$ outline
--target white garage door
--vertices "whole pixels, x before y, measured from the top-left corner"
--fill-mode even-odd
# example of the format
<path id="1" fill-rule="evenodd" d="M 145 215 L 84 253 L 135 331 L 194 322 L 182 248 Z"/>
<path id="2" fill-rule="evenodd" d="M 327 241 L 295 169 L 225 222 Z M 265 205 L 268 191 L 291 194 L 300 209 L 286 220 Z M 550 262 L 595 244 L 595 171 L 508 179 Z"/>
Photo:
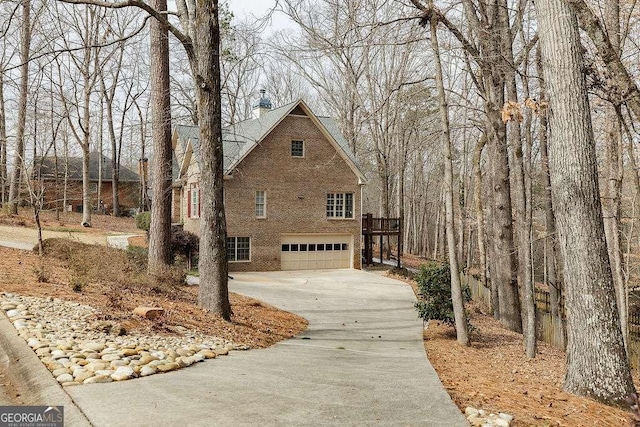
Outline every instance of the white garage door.
<path id="1" fill-rule="evenodd" d="M 352 257 L 352 242 L 353 240 L 351 235 L 281 235 L 281 270 L 331 269 L 350 268 Z"/>

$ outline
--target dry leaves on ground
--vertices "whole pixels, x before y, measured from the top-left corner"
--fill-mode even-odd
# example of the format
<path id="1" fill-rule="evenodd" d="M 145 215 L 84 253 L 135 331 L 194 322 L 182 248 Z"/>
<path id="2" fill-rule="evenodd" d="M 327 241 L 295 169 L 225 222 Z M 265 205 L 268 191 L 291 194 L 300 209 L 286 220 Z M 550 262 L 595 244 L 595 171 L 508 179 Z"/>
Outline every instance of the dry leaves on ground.
<path id="1" fill-rule="evenodd" d="M 0 290 L 25 295 L 46 297 L 51 296 L 92 306 L 100 310 L 104 319 L 121 325 L 128 331 L 169 334 L 178 326 L 199 330 L 203 333 L 224 338 L 253 347 L 267 347 L 278 341 L 294 336 L 304 330 L 307 324 L 305 319 L 250 298 L 232 293 L 230 297 L 233 311 L 232 322 L 226 322 L 218 316 L 204 311 L 197 304 L 197 287 L 147 282 L 138 279 L 136 268 L 124 263 L 125 252 L 115 249 L 81 244 L 76 242 L 67 242 L 75 247 L 73 258 L 46 256 L 42 259 L 32 253 L 4 248 L 0 248 Z M 132 315 L 133 309 L 139 305 L 161 306 L 165 309 L 166 314 L 155 322 Z M 95 260 L 94 265 L 86 265 L 80 292 L 74 292 L 71 284 L 78 275 L 78 263 L 85 264 L 87 260 Z M 111 265 L 120 270 L 120 277 L 108 270 Z M 95 272 L 102 272 L 105 280 L 95 280 Z M 58 255 L 65 250 L 58 246 L 54 249 Z"/>
<path id="2" fill-rule="evenodd" d="M 454 401 L 462 412 L 468 406 L 495 412 L 505 412 L 515 416 L 512 426 L 609 426 L 613 427 L 628 426 L 631 418 L 630 412 L 602 404 L 590 399 L 569 394 L 562 390 L 562 383 L 565 370 L 565 352 L 542 342 L 538 343 L 538 356 L 530 360 L 525 355 L 522 336 L 505 328 L 478 305 L 472 304 L 469 308 L 472 324 L 478 329 L 472 336 L 472 347 L 461 347 L 456 343 L 454 328 L 431 321 L 424 333 L 424 342 L 428 358 L 436 370 L 442 382 Z M 415 269 L 427 260 L 413 256 L 405 256 L 402 262 Z M 636 387 L 640 384 L 637 373 L 635 377 Z"/>

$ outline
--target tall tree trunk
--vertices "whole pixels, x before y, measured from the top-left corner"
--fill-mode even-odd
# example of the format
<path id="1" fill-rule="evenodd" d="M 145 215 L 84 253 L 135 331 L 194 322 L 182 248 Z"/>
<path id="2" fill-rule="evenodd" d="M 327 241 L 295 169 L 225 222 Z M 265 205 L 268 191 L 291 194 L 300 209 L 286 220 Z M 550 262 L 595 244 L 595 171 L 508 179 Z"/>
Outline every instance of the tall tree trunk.
<path id="1" fill-rule="evenodd" d="M 491 306 L 493 317 L 498 320 L 500 319 L 500 301 L 499 284 L 494 273 L 497 271 L 495 251 L 494 236 L 495 229 L 493 223 L 495 220 L 495 207 L 493 201 L 492 178 L 489 176 L 488 185 L 489 191 L 487 191 L 490 201 L 487 206 L 487 222 L 491 225 L 484 228 L 487 235 L 487 242 L 490 242 L 487 248 L 487 270 L 491 291 Z M 494 160 L 491 154 L 487 156 L 489 168 L 489 172 L 493 170 L 492 164 Z M 483 134 L 489 138 L 495 137 L 490 134 L 490 129 L 488 126 Z M 491 148 L 489 144 L 488 148 Z"/>
<path id="2" fill-rule="evenodd" d="M 491 164 L 492 168 L 493 222 L 493 253 L 495 267 L 491 273 L 491 278 L 496 284 L 498 289 L 500 321 L 506 327 L 517 332 L 522 332 L 522 322 L 518 287 L 512 223 L 508 157 L 506 142 L 506 129 L 500 117 L 499 108 L 496 104 L 489 102 L 487 106 L 487 112 L 491 127 L 496 134 L 489 140 L 490 154 L 493 158 Z M 501 94 L 502 83 L 492 87 L 492 95 L 490 99 L 504 99 Z"/>
<path id="3" fill-rule="evenodd" d="M 523 332 L 527 356 L 531 358 L 535 357 L 536 351 L 536 336 L 534 288 L 531 273 L 531 223 L 526 221 L 528 208 L 526 198 L 525 178 L 523 158 L 522 135 L 522 130 L 519 117 L 509 122 L 508 140 L 512 151 L 512 173 L 514 185 L 512 190 L 517 229 L 518 279 L 520 290 L 523 294 L 521 300 L 524 306 L 522 312 Z M 512 47 L 513 37 L 509 24 L 508 7 L 506 0 L 501 0 L 499 11 L 502 31 L 503 53 L 502 57 L 504 62 L 506 87 L 508 101 L 518 103 L 518 91 L 516 79 L 514 59 Z"/>
<path id="4" fill-rule="evenodd" d="M 228 265 L 226 249 L 226 224 L 223 194 L 223 152 L 221 122 L 221 103 L 220 92 L 221 86 L 219 56 L 220 52 L 220 37 L 218 0 L 200 2 L 195 24 L 195 60 L 194 74 L 196 80 L 201 152 L 201 171 L 202 205 L 200 224 L 200 247 L 199 270 L 200 274 L 199 303 L 205 309 L 217 313 L 227 320 L 232 316 L 228 293 Z"/>
<path id="5" fill-rule="evenodd" d="M 551 310 L 552 317 L 558 319 L 562 320 L 560 308 L 561 292 L 561 282 L 557 267 L 558 263 L 557 242 L 555 219 L 552 200 L 548 155 L 548 137 L 547 130 L 548 126 L 547 111 L 540 111 L 540 119 L 539 142 L 540 147 L 542 174 L 544 190 L 545 230 L 545 268 L 548 288 L 549 287 Z M 538 76 L 541 78 L 540 83 L 540 103 L 547 103 L 546 86 L 543 78 L 543 72 L 541 51 L 538 47 L 536 54 L 536 65 Z"/>
<path id="6" fill-rule="evenodd" d="M 168 31 L 167 26 L 156 20 L 152 20 L 150 24 L 151 68 L 152 137 L 154 146 L 154 153 L 151 166 L 153 177 L 153 190 L 149 239 L 148 268 L 150 274 L 161 274 L 165 267 L 171 263 L 171 249 L 170 245 L 171 231 L 171 202 L 172 158 L 171 123 L 169 80 L 169 62 Z M 167 7 L 166 0 L 153 0 L 150 5 L 162 13 L 166 13 Z"/>
<path id="7" fill-rule="evenodd" d="M 68 145 L 69 143 L 68 138 L 68 133 L 64 131 L 63 138 L 63 144 L 64 166 L 63 194 L 63 209 L 66 213 L 67 209 L 68 197 L 68 189 L 69 167 L 69 149 Z"/>
<path id="8" fill-rule="evenodd" d="M 486 134 L 483 134 L 475 146 L 473 158 L 474 190 L 474 196 L 476 219 L 477 237 L 480 265 L 480 280 L 484 287 L 487 287 L 487 253 L 485 245 L 485 231 L 483 205 L 482 200 L 483 196 L 481 162 L 482 151 L 486 143 Z"/>
<path id="9" fill-rule="evenodd" d="M 149 203 L 147 187 L 148 187 L 148 177 L 147 173 L 148 167 L 148 160 L 146 156 L 146 130 L 145 121 L 143 117 L 142 111 L 137 102 L 134 101 L 138 115 L 140 123 L 141 153 L 140 164 L 141 164 L 140 173 L 140 211 L 143 212 L 149 210 Z"/>
<path id="10" fill-rule="evenodd" d="M 503 39 L 507 33 L 508 22 L 500 12 L 502 5 L 501 0 L 492 0 L 489 6 L 492 17 L 488 24 L 493 28 L 484 42 L 486 51 L 485 55 L 486 61 L 483 67 L 483 75 L 485 82 L 485 110 L 491 135 L 489 139 L 489 154 L 492 158 L 491 165 L 493 209 L 493 251 L 495 271 L 490 272 L 498 287 L 500 312 L 500 320 L 503 325 L 516 332 L 522 332 L 522 321 L 518 288 L 516 255 L 514 242 L 510 176 L 507 145 L 507 130 L 500 113 L 505 100 L 505 69 Z"/>
<path id="11" fill-rule="evenodd" d="M 29 59 L 31 35 L 31 21 L 30 17 L 31 9 L 31 5 L 30 0 L 22 0 L 22 7 L 23 10 L 21 32 L 20 69 L 20 78 L 17 122 L 16 143 L 14 159 L 13 172 L 9 192 L 9 213 L 14 214 L 18 214 L 18 205 L 20 194 L 20 184 L 22 177 L 24 167 L 25 155 L 25 143 L 24 138 L 25 130 L 29 72 Z"/>
<path id="12" fill-rule="evenodd" d="M 567 356 L 567 371 L 563 388 L 570 392 L 591 397 L 601 401 L 621 404 L 634 390 L 624 346 L 606 245 L 598 186 L 595 144 L 583 67 L 578 20 L 565 0 L 537 0 L 536 9 L 545 75 L 550 101 L 550 164 L 552 193 L 560 247 L 564 268 L 568 339 Z"/>
<path id="13" fill-rule="evenodd" d="M 457 254 L 456 235 L 455 236 L 453 204 L 454 200 L 452 155 L 449 126 L 448 108 L 445 95 L 437 34 L 437 21 L 432 19 L 430 27 L 432 47 L 434 51 L 437 90 L 440 105 L 441 137 L 444 160 L 444 189 L 447 243 L 449 263 L 451 278 L 451 294 L 453 305 L 457 340 L 460 345 L 469 346 L 469 341 L 467 326 L 467 321 L 465 312 Z"/>
<path id="14" fill-rule="evenodd" d="M 103 135 L 104 113 L 104 101 L 102 98 L 100 105 L 101 110 L 99 119 L 98 120 L 98 152 L 99 156 L 98 169 L 98 175 L 96 205 L 98 208 L 98 213 L 103 215 L 102 191 L 103 173 Z"/>
<path id="15" fill-rule="evenodd" d="M 525 205 L 524 226 L 526 233 L 523 240 L 523 244 L 526 245 L 526 253 L 523 258 L 525 264 L 522 269 L 524 273 L 524 282 L 525 286 L 523 290 L 526 294 L 523 298 L 526 310 L 526 318 L 524 338 L 528 358 L 535 357 L 537 350 L 537 335 L 535 297 L 535 281 L 533 265 L 533 188 L 532 157 L 533 147 L 532 118 L 533 114 L 530 109 L 526 109 L 524 113 L 523 133 L 524 139 L 522 146 L 523 156 L 523 177 Z M 522 80 L 525 100 L 530 98 L 529 85 L 529 79 L 528 75 L 523 75 Z M 523 66 L 525 70 L 529 70 L 529 58 L 527 54 Z"/>
<path id="16" fill-rule="evenodd" d="M 605 116 L 606 130 L 605 134 L 607 166 L 605 175 L 607 179 L 604 190 L 603 212 L 605 232 L 610 263 L 612 270 L 620 320 L 626 349 L 628 344 L 627 307 L 627 292 L 623 272 L 623 264 L 621 255 L 620 232 L 621 192 L 623 173 L 623 163 L 621 126 L 617 106 L 610 104 L 605 107 Z M 613 48 L 619 57 L 621 44 L 620 33 L 620 9 L 619 0 L 605 0 L 604 5 L 604 15 L 605 27 Z"/>
<path id="17" fill-rule="evenodd" d="M 100 82 L 105 102 L 108 133 L 111 147 L 112 159 L 111 157 L 112 174 L 111 178 L 112 184 L 112 212 L 113 216 L 120 216 L 119 195 L 119 168 L 120 164 L 119 153 L 115 132 L 113 114 L 113 93 L 109 94 L 106 88 L 104 80 L 104 76 L 101 75 Z"/>
<path id="18" fill-rule="evenodd" d="M 91 205 L 90 182 L 90 109 L 91 93 L 93 89 L 90 84 L 88 74 L 85 74 L 83 91 L 84 93 L 84 101 L 82 123 L 82 135 L 81 146 L 83 155 L 82 186 L 83 204 L 81 224 L 86 227 L 91 227 Z M 85 73 L 89 72 L 85 69 Z"/>
<path id="19" fill-rule="evenodd" d="M 7 144 L 6 121 L 5 108 L 4 85 L 4 70 L 0 69 L 0 205 L 4 206 L 7 201 L 8 196 L 7 192 L 8 188 L 7 173 Z"/>

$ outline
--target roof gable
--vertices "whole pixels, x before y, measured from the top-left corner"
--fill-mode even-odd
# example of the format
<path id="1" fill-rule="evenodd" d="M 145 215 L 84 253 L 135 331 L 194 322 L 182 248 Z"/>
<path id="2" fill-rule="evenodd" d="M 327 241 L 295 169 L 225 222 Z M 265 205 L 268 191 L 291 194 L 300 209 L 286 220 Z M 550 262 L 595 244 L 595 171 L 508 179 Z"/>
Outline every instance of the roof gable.
<path id="1" fill-rule="evenodd" d="M 100 161 L 102 160 L 102 181 L 110 181 L 113 173 L 112 163 L 112 159 L 97 152 L 91 152 L 89 156 L 89 180 L 93 182 L 98 182 L 100 173 L 99 168 Z M 68 157 L 67 159 L 63 158 L 58 158 L 58 177 L 64 177 L 66 168 L 67 180 L 78 181 L 82 181 L 83 157 Z M 43 179 L 48 180 L 55 179 L 55 157 L 45 157 L 38 160 L 41 164 L 40 172 Z M 141 179 L 138 174 L 132 170 L 124 166 L 120 165 L 119 182 L 137 182 Z"/>
<path id="2" fill-rule="evenodd" d="M 309 117 L 350 167 L 361 183 L 365 183 L 365 176 L 358 166 L 350 150 L 347 142 L 339 130 L 337 125 L 333 119 L 326 117 L 317 117 L 301 99 L 262 114 L 259 118 L 247 120 L 222 129 L 225 174 L 230 175 L 243 159 L 290 114 L 298 116 L 303 115 Z M 199 130 L 197 126 L 187 126 L 182 125 L 174 127 L 179 139 L 190 145 L 196 159 L 200 159 L 200 151 Z M 187 153 L 190 147 L 183 147 L 183 153 Z M 183 161 L 189 160 L 186 155 Z"/>

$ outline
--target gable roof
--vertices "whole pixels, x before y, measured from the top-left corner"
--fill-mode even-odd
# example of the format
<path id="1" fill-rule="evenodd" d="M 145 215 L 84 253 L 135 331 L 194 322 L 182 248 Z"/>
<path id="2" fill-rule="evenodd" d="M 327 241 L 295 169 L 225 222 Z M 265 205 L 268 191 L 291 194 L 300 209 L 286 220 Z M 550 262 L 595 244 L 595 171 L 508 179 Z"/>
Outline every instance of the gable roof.
<path id="1" fill-rule="evenodd" d="M 301 99 L 275 109 L 262 113 L 259 118 L 246 120 L 226 127 L 222 129 L 224 159 L 224 170 L 226 175 L 230 175 L 240 162 L 288 115 L 295 109 L 301 109 L 317 126 L 357 176 L 361 182 L 365 182 L 365 176 L 358 166 L 346 140 L 339 130 L 335 121 L 328 117 L 317 117 Z M 188 163 L 191 155 L 195 155 L 196 159 L 200 159 L 200 151 L 199 130 L 197 126 L 177 125 L 175 131 L 184 154 L 183 164 Z"/>
<path id="2" fill-rule="evenodd" d="M 102 158 L 102 181 L 110 181 L 112 176 L 112 159 L 106 156 L 102 156 L 97 152 L 93 152 L 89 154 L 89 180 L 97 183 L 99 176 L 99 163 Z M 65 173 L 65 165 L 67 169 L 67 179 L 71 181 L 82 181 L 82 171 L 83 157 L 67 157 L 66 162 L 64 158 L 58 158 L 58 177 L 64 177 Z M 55 157 L 46 157 L 38 159 L 41 164 L 41 175 L 44 180 L 50 180 L 55 179 Z M 119 182 L 137 182 L 141 179 L 137 173 L 126 167 L 120 165 L 120 169 Z"/>

